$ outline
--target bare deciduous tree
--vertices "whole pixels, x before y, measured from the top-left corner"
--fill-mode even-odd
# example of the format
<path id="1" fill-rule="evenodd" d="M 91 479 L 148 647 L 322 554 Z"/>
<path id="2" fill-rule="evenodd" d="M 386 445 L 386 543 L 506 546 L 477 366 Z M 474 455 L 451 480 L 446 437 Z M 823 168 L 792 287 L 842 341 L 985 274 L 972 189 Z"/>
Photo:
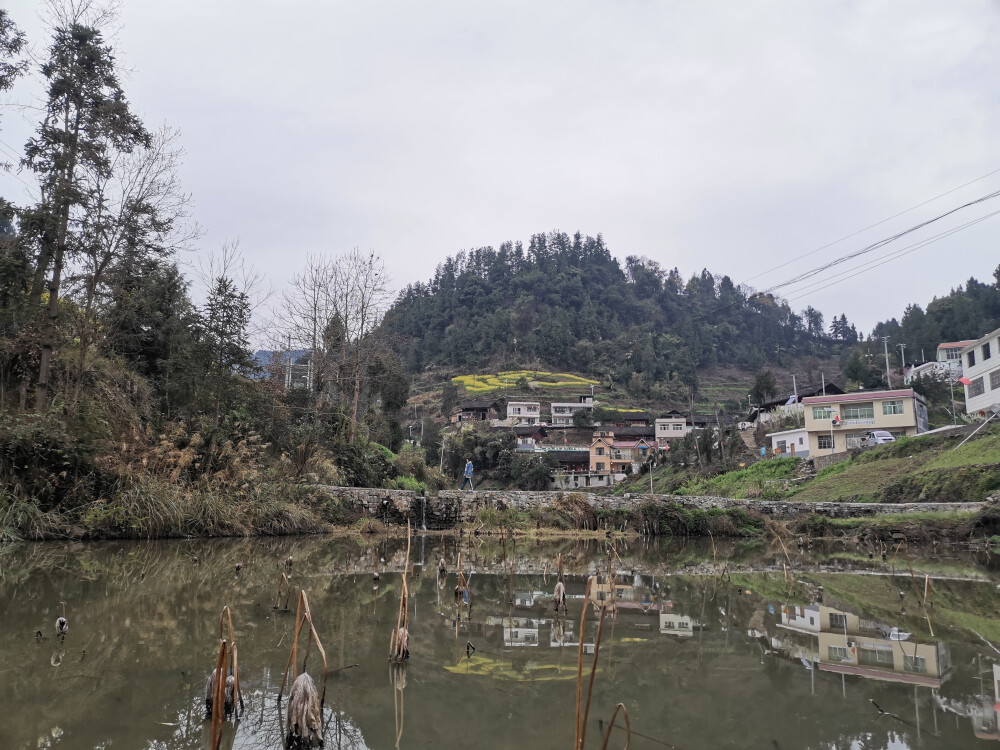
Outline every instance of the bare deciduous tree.
<path id="1" fill-rule="evenodd" d="M 348 348 L 350 351 L 350 378 L 352 391 L 350 441 L 354 440 L 356 433 L 360 397 L 363 385 L 362 366 L 366 356 L 378 346 L 375 334 L 391 302 L 390 281 L 383 260 L 373 252 L 365 253 L 355 249 L 337 260 L 336 267 L 334 303 L 343 326 L 345 345 L 345 365 Z"/>
<path id="2" fill-rule="evenodd" d="M 277 348 L 308 350 L 317 409 L 335 390 L 339 407 L 350 416 L 349 441 L 356 438 L 362 392 L 365 386 L 365 361 L 378 348 L 377 332 L 391 300 L 389 277 L 382 259 L 373 252 L 364 253 L 356 249 L 346 254 L 332 258 L 309 257 L 305 270 L 293 278 L 290 288 L 285 292 L 278 318 L 283 339 Z"/>
<path id="3" fill-rule="evenodd" d="M 168 257 L 178 251 L 191 249 L 191 244 L 200 234 L 200 228 L 190 217 L 191 197 L 181 188 L 179 172 L 183 152 L 179 145 L 179 132 L 164 127 L 152 134 L 148 146 L 114 154 L 108 170 L 87 170 L 81 181 L 81 189 L 87 196 L 88 211 L 82 218 L 71 282 L 80 303 L 76 317 L 78 348 L 77 357 L 73 367 L 74 387 L 71 403 L 77 402 L 91 351 L 100 329 L 97 321 L 100 306 L 109 295 L 105 285 L 113 282 L 115 268 L 136 268 L 144 259 Z"/>

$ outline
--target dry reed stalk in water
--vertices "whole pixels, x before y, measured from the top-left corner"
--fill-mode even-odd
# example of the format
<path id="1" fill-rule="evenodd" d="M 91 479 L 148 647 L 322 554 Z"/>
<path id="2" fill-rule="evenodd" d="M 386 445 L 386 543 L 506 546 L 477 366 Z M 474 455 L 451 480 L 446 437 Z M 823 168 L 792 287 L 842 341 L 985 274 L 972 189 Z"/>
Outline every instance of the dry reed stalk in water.
<path id="1" fill-rule="evenodd" d="M 586 587 L 583 607 L 581 615 L 578 651 L 578 660 L 576 702 L 574 750 L 580 750 L 581 746 L 580 735 L 580 713 L 582 697 L 582 676 L 583 652 L 586 616 L 592 585 L 594 578 L 588 578 Z"/>
<path id="2" fill-rule="evenodd" d="M 607 607 L 601 606 L 599 622 L 595 643 L 594 658 L 589 679 L 588 691 L 587 696 L 580 733 L 579 746 L 581 750 L 584 746 L 585 742 L 585 738 L 594 682 L 596 673 L 606 611 Z"/>
<path id="3" fill-rule="evenodd" d="M 407 525 L 407 546 L 406 557 L 402 573 L 401 592 L 400 604 L 397 617 L 397 624 L 390 637 L 389 658 L 398 661 L 402 661 L 405 644 L 402 643 L 401 630 L 405 633 L 408 623 L 408 600 L 409 596 L 407 578 L 410 565 L 410 559 L 412 532 L 408 518 Z"/>
<path id="4" fill-rule="evenodd" d="M 630 721 L 626 707 L 622 703 L 618 703 L 613 711 L 608 728 L 605 734 L 601 750 L 606 750 L 609 742 L 611 731 L 614 727 L 618 712 L 622 711 L 624 715 L 626 736 L 626 741 L 624 750 L 628 750 L 630 745 L 631 735 Z"/>
<path id="5" fill-rule="evenodd" d="M 273 608 L 274 610 L 278 610 L 282 592 L 284 590 L 285 597 L 284 610 L 288 610 L 288 602 L 290 595 L 290 584 L 287 575 L 281 572 L 275 602 Z"/>
<path id="6" fill-rule="evenodd" d="M 235 707 L 238 701 L 239 709 L 236 716 L 245 709 L 244 702 L 242 696 L 238 664 L 237 647 L 233 625 L 231 611 L 228 605 L 224 607 L 220 619 L 220 631 L 219 633 L 220 641 L 224 640 L 224 633 L 223 628 L 224 622 L 224 618 L 228 620 L 229 646 L 232 656 L 232 669 L 234 680 L 234 698 L 233 703 L 235 712 Z"/>
<path id="7" fill-rule="evenodd" d="M 328 669 L 326 653 L 312 622 L 311 612 L 305 591 L 302 590 L 298 599 L 294 637 L 291 651 L 279 690 L 278 702 L 280 705 L 284 687 L 287 681 L 289 669 L 291 669 L 293 676 L 293 683 L 296 678 L 297 670 L 297 643 L 303 626 L 308 622 L 309 626 L 309 634 L 307 638 L 307 645 L 309 636 L 315 642 L 323 660 L 324 673 L 323 686 L 321 697 L 321 705 L 325 703 L 325 694 L 327 685 Z M 303 671 L 304 671 L 308 654 L 308 649 L 303 662 Z"/>
<path id="8" fill-rule="evenodd" d="M 211 729 L 211 750 L 218 750 L 221 742 L 221 731 L 224 715 L 224 707 L 227 661 L 227 644 L 223 639 L 220 644 L 214 675 Z"/>

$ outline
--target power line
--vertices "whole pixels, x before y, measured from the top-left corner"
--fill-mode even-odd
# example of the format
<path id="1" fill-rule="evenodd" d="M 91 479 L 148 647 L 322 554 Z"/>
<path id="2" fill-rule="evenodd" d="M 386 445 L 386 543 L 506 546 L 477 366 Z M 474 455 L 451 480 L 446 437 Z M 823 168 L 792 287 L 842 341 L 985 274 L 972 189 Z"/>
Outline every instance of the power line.
<path id="1" fill-rule="evenodd" d="M 814 287 L 826 288 L 834 284 L 826 284 L 839 277 L 850 278 L 882 265 L 949 236 L 995 216 L 1000 212 L 1000 209 L 933 236 L 903 247 L 883 256 L 865 262 L 859 265 L 824 278 L 790 292 L 796 296 L 789 297 L 788 301 L 800 298 L 819 290 L 805 291 Z"/>
<path id="2" fill-rule="evenodd" d="M 995 191 L 956 207 L 886 238 L 870 244 L 858 250 L 844 255 L 831 261 L 799 274 L 783 282 L 776 284 L 760 293 L 768 294 L 785 287 L 790 286 L 810 278 L 824 271 L 860 256 L 881 248 L 898 239 L 919 230 L 968 207 L 993 199 L 1000 196 L 1000 191 Z"/>
<path id="3" fill-rule="evenodd" d="M 791 264 L 803 258 L 807 257 L 883 224 L 950 194 L 1000 172 L 999 168 L 984 175 L 924 201 L 894 215 L 833 241 L 829 243 L 748 278 L 744 283 L 748 282 Z"/>
<path id="4" fill-rule="evenodd" d="M 877 261 L 872 261 L 869 266 L 838 280 L 825 285 L 806 293 L 791 297 L 786 301 L 793 301 L 830 287 L 897 259 L 936 242 L 962 230 L 987 219 L 1000 214 L 1000 209 L 970 222 L 953 230 L 904 248 L 905 252 L 899 251 L 890 257 Z"/>

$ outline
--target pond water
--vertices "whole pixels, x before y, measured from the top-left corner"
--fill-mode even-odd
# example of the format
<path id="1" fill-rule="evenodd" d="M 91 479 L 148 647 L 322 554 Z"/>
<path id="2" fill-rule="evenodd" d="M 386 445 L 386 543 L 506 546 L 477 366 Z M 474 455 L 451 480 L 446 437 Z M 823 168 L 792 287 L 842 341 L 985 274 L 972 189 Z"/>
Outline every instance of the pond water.
<path id="1" fill-rule="evenodd" d="M 887 549 L 886 561 L 854 545 L 809 550 L 654 541 L 542 543 L 428 535 L 412 539 L 409 617 L 411 659 L 391 669 L 386 657 L 399 610 L 406 540 L 317 538 L 24 545 L 0 549 L 0 748 L 207 748 L 203 685 L 217 655 L 220 611 L 227 604 L 232 612 L 247 710 L 236 724 L 226 723 L 223 748 L 282 748 L 282 729 L 276 698 L 292 642 L 296 595 L 305 589 L 330 668 L 324 713 L 326 748 L 566 748 L 573 744 L 580 622 L 588 576 L 600 573 L 591 598 L 613 600 L 605 574 L 613 566 L 615 613 L 607 612 L 601 636 L 585 746 L 598 749 L 615 704 L 625 704 L 632 728 L 632 748 L 967 748 L 1000 739 L 999 573 L 986 554 Z M 597 618 L 590 606 L 584 628 L 584 695 L 594 657 Z M 292 555 L 290 611 L 273 609 L 282 565 Z M 555 613 L 552 597 L 560 555 L 566 575 L 569 614 Z M 472 610 L 454 604 L 458 552 L 471 596 Z M 313 648 L 307 670 L 322 684 L 322 664 Z M 63 641 L 54 630 L 64 606 L 70 630 Z M 615 727 L 608 747 L 624 747 L 625 731 Z M 437 564 L 443 556 L 449 573 L 438 577 Z"/>

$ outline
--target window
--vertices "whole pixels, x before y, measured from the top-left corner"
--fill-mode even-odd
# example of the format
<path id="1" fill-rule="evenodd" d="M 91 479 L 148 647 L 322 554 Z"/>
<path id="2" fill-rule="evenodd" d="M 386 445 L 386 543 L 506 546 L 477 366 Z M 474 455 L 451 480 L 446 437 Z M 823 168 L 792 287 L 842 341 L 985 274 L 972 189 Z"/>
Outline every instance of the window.
<path id="1" fill-rule="evenodd" d="M 828 646 L 828 660 L 832 662 L 848 661 L 848 652 L 846 647 L 836 646 Z"/>
<path id="2" fill-rule="evenodd" d="M 680 431 L 683 429 L 683 425 L 679 424 L 673 424 L 672 426 L 672 430 L 676 431 Z"/>
<path id="3" fill-rule="evenodd" d="M 967 361 L 969 367 L 974 367 L 976 363 L 975 354 L 974 350 L 967 353 Z"/>
<path id="4" fill-rule="evenodd" d="M 1000 369 L 990 372 L 990 386 L 992 390 L 1000 389 Z"/>
<path id="5" fill-rule="evenodd" d="M 814 406 L 812 410 L 813 415 L 813 419 L 827 419 L 830 417 L 831 411 L 830 407 L 822 407 Z"/>
<path id="6" fill-rule="evenodd" d="M 800 446 L 804 444 L 804 438 L 800 436 L 798 439 L 798 443 Z"/>
<path id="7" fill-rule="evenodd" d="M 597 462 L 596 465 L 596 471 L 599 472 L 603 472 L 605 469 L 605 464 L 602 462 Z"/>
<path id="8" fill-rule="evenodd" d="M 606 455 L 603 447 L 597 447 L 595 450 L 595 455 L 600 456 Z"/>
<path id="9" fill-rule="evenodd" d="M 981 395 L 985 392 L 984 379 L 982 376 L 972 381 L 972 382 L 968 387 L 968 397 L 975 397 Z"/>
<path id="10" fill-rule="evenodd" d="M 846 628 L 846 617 L 844 614 L 836 613 L 829 613 L 830 629 L 835 629 L 842 630 Z"/>
<path id="11" fill-rule="evenodd" d="M 863 665 L 873 666 L 894 667 L 894 658 L 892 647 L 872 644 L 862 644 L 858 650 L 858 657 L 859 663 Z"/>
<path id="12" fill-rule="evenodd" d="M 882 407 L 883 415 L 899 415 L 904 413 L 903 402 L 902 400 L 895 400 L 891 401 L 882 401 Z"/>
<path id="13" fill-rule="evenodd" d="M 818 448 L 821 450 L 832 450 L 835 446 L 835 442 L 833 436 L 826 434 L 822 434 L 818 436 Z"/>
<path id="14" fill-rule="evenodd" d="M 683 621 L 678 621 L 677 626 L 678 629 L 685 629 L 689 628 L 689 624 L 687 622 Z"/>
<path id="15" fill-rule="evenodd" d="M 991 348 L 989 342 L 982 345 L 982 356 L 983 362 L 991 358 Z"/>
<path id="16" fill-rule="evenodd" d="M 904 670 L 910 672 L 925 674 L 927 671 L 926 661 L 925 657 L 918 656 L 914 655 L 904 654 Z"/>
<path id="17" fill-rule="evenodd" d="M 873 403 L 863 403 L 861 404 L 845 404 L 843 408 L 843 419 L 874 419 L 874 410 Z"/>

